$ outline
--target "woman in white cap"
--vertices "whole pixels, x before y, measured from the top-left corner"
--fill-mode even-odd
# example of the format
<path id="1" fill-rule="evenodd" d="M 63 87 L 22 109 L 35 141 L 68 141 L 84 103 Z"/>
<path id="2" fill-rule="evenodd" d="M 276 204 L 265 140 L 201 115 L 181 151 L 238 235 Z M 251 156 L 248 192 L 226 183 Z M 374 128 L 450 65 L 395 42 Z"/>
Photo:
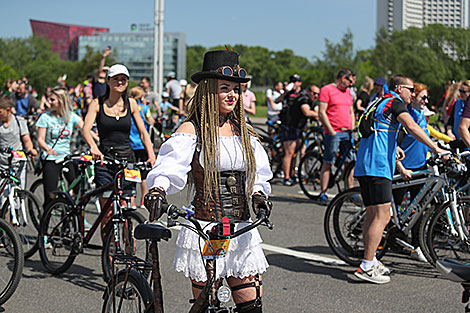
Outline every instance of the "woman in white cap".
<path id="1" fill-rule="evenodd" d="M 83 130 L 83 136 L 89 147 L 94 160 L 103 160 L 104 155 L 114 158 L 123 159 L 134 163 L 135 159 L 130 140 L 131 117 L 133 118 L 148 156 L 148 161 L 153 165 L 155 161 L 155 156 L 152 144 L 139 112 L 138 106 L 135 100 L 128 97 L 128 89 L 129 73 L 126 67 L 120 64 L 116 64 L 109 69 L 105 96 L 93 100 L 86 115 Z M 95 170 L 95 180 L 97 187 L 105 186 L 113 181 L 115 172 L 113 170 L 105 167 L 97 166 Z M 96 121 L 100 142 L 99 147 L 91 136 L 92 126 Z M 134 188 L 130 185 L 124 185 L 125 193 L 131 196 Z M 102 205 L 111 192 L 104 194 L 100 200 Z M 107 220 L 106 218 L 102 226 L 103 227 Z"/>
<path id="2" fill-rule="evenodd" d="M 202 72 L 195 73 L 191 78 L 198 86 L 192 99 L 187 120 L 178 129 L 160 148 L 156 165 L 147 177 L 147 185 L 150 189 L 143 202 L 154 220 L 163 215 L 161 203 L 166 201 L 166 193 L 172 194 L 184 189 L 190 172 L 190 184 L 194 184 L 195 196 L 192 202 L 195 211 L 194 217 L 198 219 L 203 227 L 209 227 L 227 216 L 235 225 L 235 230 L 245 226 L 250 218 L 249 200 L 256 216 L 260 214 L 259 206 L 267 205 L 268 216 L 271 210 L 271 203 L 266 200 L 271 191 L 269 181 L 272 177 L 267 155 L 252 128 L 245 123 L 243 100 L 240 94 L 240 83 L 249 81 L 245 70 L 239 66 L 238 54 L 232 51 L 210 51 L 205 54 Z M 261 274 L 266 271 L 268 264 L 260 245 L 262 241 L 259 232 L 255 229 L 232 240 L 224 258 L 218 260 L 216 271 L 217 279 L 226 279 L 233 292 L 233 299 L 237 306 L 237 312 L 261 312 L 262 281 Z M 200 254 L 198 235 L 183 227 L 178 236 L 176 253 L 173 265 L 175 270 L 183 273 L 191 279 L 194 298 L 198 298 L 207 280 L 206 268 Z"/>

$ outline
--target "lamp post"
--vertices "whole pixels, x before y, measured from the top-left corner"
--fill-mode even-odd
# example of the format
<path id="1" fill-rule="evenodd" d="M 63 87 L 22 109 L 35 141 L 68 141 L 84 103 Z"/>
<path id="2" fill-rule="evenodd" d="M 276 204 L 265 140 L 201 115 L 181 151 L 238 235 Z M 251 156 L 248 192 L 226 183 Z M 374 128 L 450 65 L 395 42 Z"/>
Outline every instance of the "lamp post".
<path id="1" fill-rule="evenodd" d="M 154 69 L 153 73 L 154 89 L 157 95 L 158 101 L 161 101 L 161 98 L 163 86 L 163 39 L 164 17 L 164 0 L 155 0 L 154 26 Z"/>

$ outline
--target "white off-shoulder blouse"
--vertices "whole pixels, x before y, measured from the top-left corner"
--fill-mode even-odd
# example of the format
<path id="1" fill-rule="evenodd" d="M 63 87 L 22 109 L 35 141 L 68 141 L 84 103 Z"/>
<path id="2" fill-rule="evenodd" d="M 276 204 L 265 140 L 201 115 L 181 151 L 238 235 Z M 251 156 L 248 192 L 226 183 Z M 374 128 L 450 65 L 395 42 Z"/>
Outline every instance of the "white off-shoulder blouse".
<path id="1" fill-rule="evenodd" d="M 187 133 L 174 133 L 160 148 L 154 167 L 147 176 L 146 185 L 150 188 L 158 186 L 163 187 L 168 194 L 173 194 L 183 190 L 187 182 L 187 175 L 191 170 L 191 164 L 196 146 L 196 135 Z M 241 136 L 235 136 L 227 137 L 221 136 L 219 140 L 220 164 L 220 171 L 241 170 L 245 170 L 242 151 Z M 268 196 L 271 192 L 271 187 L 268 181 L 272 178 L 272 174 L 267 154 L 257 138 L 251 137 L 250 139 L 253 149 L 256 162 L 256 174 L 253 192 L 261 191 Z M 201 151 L 199 161 L 203 168 L 203 151 Z"/>

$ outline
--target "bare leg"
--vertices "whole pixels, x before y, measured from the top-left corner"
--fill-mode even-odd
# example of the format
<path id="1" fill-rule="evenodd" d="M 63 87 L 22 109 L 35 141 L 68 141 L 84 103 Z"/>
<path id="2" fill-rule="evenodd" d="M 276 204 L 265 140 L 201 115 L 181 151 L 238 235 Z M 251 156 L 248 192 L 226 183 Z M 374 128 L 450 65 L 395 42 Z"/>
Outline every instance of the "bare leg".
<path id="1" fill-rule="evenodd" d="M 382 238 L 383 232 L 390 220 L 390 212 L 391 202 L 383 204 L 375 205 L 366 207 L 366 220 L 363 226 L 363 238 L 365 247 L 364 258 L 365 260 L 372 261 Z"/>
<path id="2" fill-rule="evenodd" d="M 320 174 L 320 181 L 321 193 L 326 193 L 326 192 L 328 188 L 328 184 L 330 176 L 330 172 L 331 164 L 323 163 L 322 166 Z"/>
<path id="3" fill-rule="evenodd" d="M 295 151 L 296 141 L 285 141 L 283 144 L 285 154 L 282 160 L 282 168 L 284 172 L 284 179 L 290 179 L 292 158 Z"/>

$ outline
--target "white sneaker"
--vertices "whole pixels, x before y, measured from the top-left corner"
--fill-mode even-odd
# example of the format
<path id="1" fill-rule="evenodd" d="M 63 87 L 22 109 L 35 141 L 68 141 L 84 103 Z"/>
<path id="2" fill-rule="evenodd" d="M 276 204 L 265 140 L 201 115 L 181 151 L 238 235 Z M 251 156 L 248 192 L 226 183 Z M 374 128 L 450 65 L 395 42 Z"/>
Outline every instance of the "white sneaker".
<path id="1" fill-rule="evenodd" d="M 412 259 L 417 260 L 421 262 L 427 262 L 427 260 L 424 255 L 420 248 L 421 247 L 417 247 L 417 248 L 411 251 L 410 255 Z"/>
<path id="2" fill-rule="evenodd" d="M 380 273 L 378 267 L 374 266 L 368 270 L 364 270 L 360 265 L 359 267 L 354 274 L 354 275 L 360 279 L 370 282 L 378 284 L 384 284 L 390 282 L 390 277 Z"/>
<path id="3" fill-rule="evenodd" d="M 378 263 L 377 267 L 380 274 L 385 275 L 390 275 L 391 271 L 388 267 L 385 266 L 382 262 L 378 261 L 377 261 Z"/>

